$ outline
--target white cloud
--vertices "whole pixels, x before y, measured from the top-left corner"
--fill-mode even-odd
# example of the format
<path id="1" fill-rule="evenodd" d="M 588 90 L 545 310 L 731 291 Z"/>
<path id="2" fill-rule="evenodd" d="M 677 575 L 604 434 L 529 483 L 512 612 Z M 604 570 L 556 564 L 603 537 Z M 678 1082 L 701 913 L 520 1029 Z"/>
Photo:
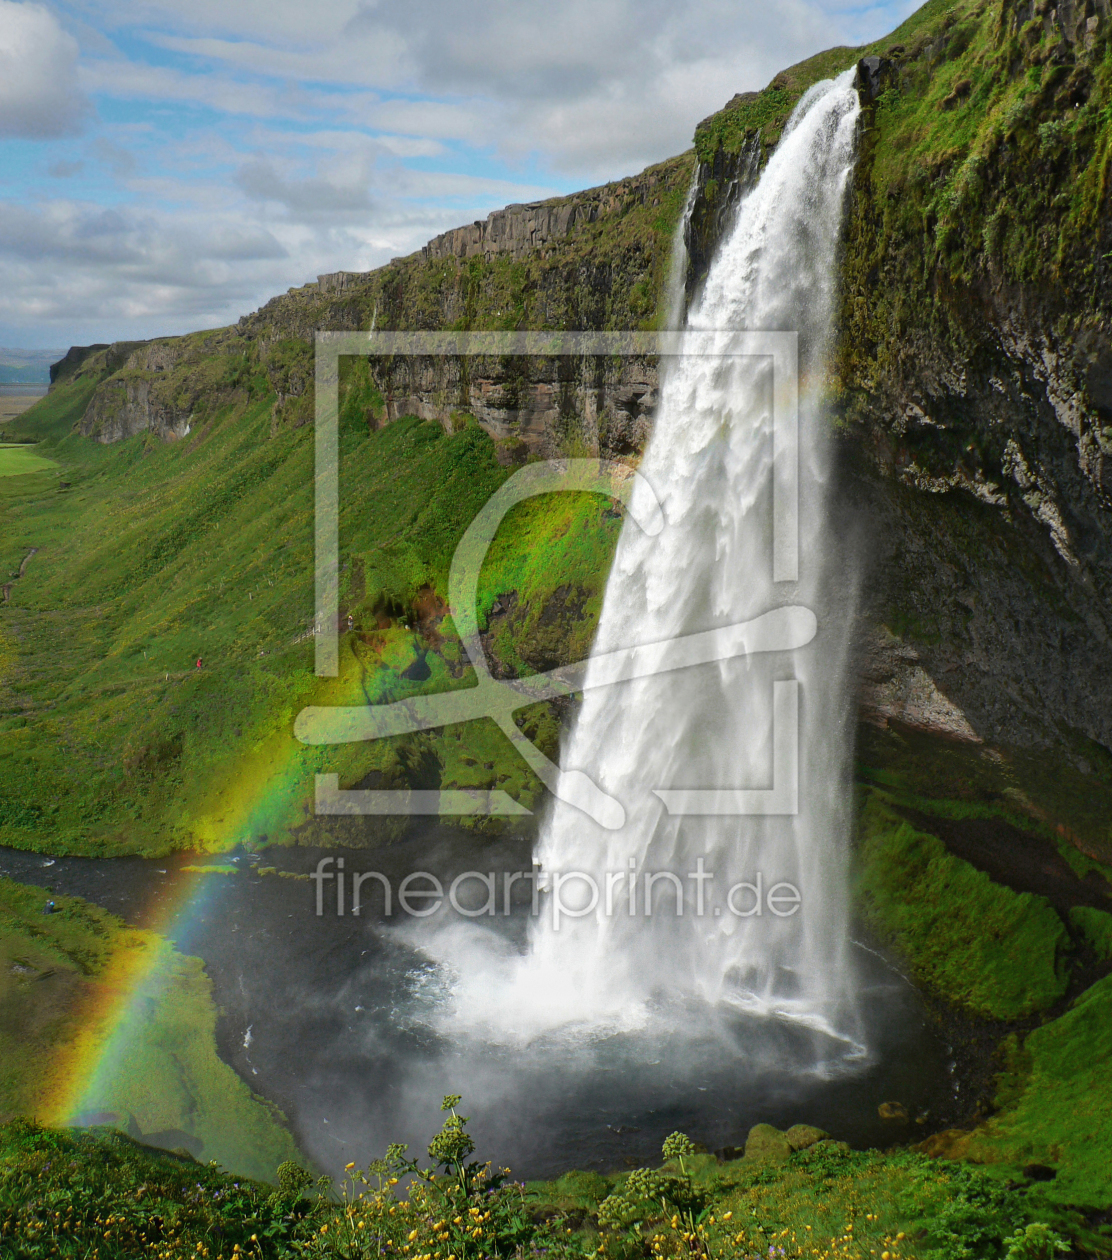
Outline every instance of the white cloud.
<path id="1" fill-rule="evenodd" d="M 236 174 L 235 181 L 247 196 L 255 200 L 280 203 L 300 218 L 323 216 L 333 219 L 337 214 L 366 213 L 373 209 L 365 178 L 338 182 L 320 178 L 286 179 L 269 159 L 257 158 L 243 164 Z"/>
<path id="2" fill-rule="evenodd" d="M 695 123 L 738 91 L 761 87 L 779 70 L 827 46 L 880 33 L 915 5 L 912 0 L 863 5 L 851 0 L 780 0 L 775 6 L 752 0 L 562 0 L 494 0 L 464 9 L 457 0 L 406 0 L 406 4 L 327 0 L 308 7 L 300 0 L 222 4 L 212 0 L 100 0 L 99 9 L 110 23 L 140 31 L 146 40 L 219 69 L 204 76 L 205 89 L 218 107 L 261 116 L 303 116 L 318 109 L 407 136 L 452 140 L 493 149 L 512 162 L 533 154 L 560 170 L 588 180 L 615 177 L 687 146 Z M 160 69 L 161 90 L 181 100 L 196 91 L 202 76 Z M 104 90 L 135 91 L 127 85 L 102 83 Z"/>
<path id="3" fill-rule="evenodd" d="M 129 182 L 141 206 L 105 206 L 61 197 L 29 205 L 0 200 L 0 271 L 5 277 L 5 301 L 0 338 L 14 343 L 71 341 L 75 343 L 162 334 L 231 323 L 279 292 L 335 270 L 368 270 L 420 247 L 432 236 L 499 203 L 544 195 L 548 189 L 459 175 L 364 168 L 362 183 L 337 159 L 322 160 L 315 173 L 303 174 L 292 164 L 261 158 L 245 165 L 233 190 L 215 181 L 146 178 Z"/>
<path id="4" fill-rule="evenodd" d="M 0 255 L 7 319 L 51 341 L 137 336 L 229 322 L 282 289 L 332 270 L 365 270 L 418 247 L 435 234 L 504 205 L 620 177 L 688 147 L 696 123 L 739 91 L 761 87 L 779 70 L 823 48 L 878 36 L 915 8 L 915 0 L 862 4 L 855 0 L 611 0 L 493 0 L 466 8 L 456 0 L 189 0 L 85 0 L 65 10 L 68 34 L 42 5 L 0 0 L 0 134 L 59 135 L 81 123 L 85 92 L 109 103 L 89 138 L 45 155 L 35 169 L 52 174 L 56 200 L 41 201 L 43 185 L 27 178 L 0 207 Z"/>
<path id="5" fill-rule="evenodd" d="M 238 81 L 229 77 L 204 74 L 191 75 L 172 68 L 118 59 L 103 59 L 83 63 L 79 79 L 84 90 L 119 99 L 140 99 L 201 105 L 220 111 L 263 118 L 300 116 L 301 111 L 290 106 L 282 91 L 271 86 Z"/>
<path id="6" fill-rule="evenodd" d="M 47 139 L 74 133 L 79 130 L 89 111 L 88 101 L 74 89 L 78 52 L 77 42 L 61 28 L 51 12 L 39 4 L 0 0 L 0 136 L 34 139 Z"/>
<path id="7" fill-rule="evenodd" d="M 491 0 L 463 11 L 457 0 L 409 0 L 404 4 L 362 4 L 339 0 L 312 5 L 312 21 L 300 0 L 274 0 L 262 22 L 254 4 L 220 7 L 211 0 L 148 0 L 137 7 L 104 0 L 101 8 L 120 24 L 144 22 L 146 39 L 221 67 L 224 74 L 257 76 L 316 86 L 265 107 L 271 110 L 325 106 L 326 85 L 362 95 L 359 102 L 333 90 L 331 108 L 398 133 L 490 146 L 512 161 L 534 153 L 561 170 L 590 179 L 617 176 L 687 146 L 695 123 L 739 90 L 761 87 L 781 68 L 845 38 L 848 31 L 873 21 L 884 25 L 883 10 L 837 14 L 841 0 L 781 0 L 777 5 L 728 0 L 567 0 L 555 7 L 546 0 Z M 217 85 L 216 97 L 236 96 L 236 88 Z M 257 100 L 275 90 L 259 86 Z"/>

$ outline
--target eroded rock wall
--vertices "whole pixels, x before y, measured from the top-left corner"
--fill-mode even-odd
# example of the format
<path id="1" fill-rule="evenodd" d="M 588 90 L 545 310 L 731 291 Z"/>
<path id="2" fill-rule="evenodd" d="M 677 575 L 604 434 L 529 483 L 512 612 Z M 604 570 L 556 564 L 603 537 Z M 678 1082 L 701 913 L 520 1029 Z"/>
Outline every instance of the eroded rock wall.
<path id="1" fill-rule="evenodd" d="M 410 413 L 448 425 L 460 413 L 472 414 L 499 445 L 499 458 L 516 463 L 532 453 L 548 459 L 564 454 L 599 454 L 608 459 L 639 455 L 648 439 L 658 400 L 659 374 L 656 358 L 640 357 L 620 359 L 527 359 L 478 357 L 473 359 L 409 357 L 386 362 L 372 360 L 372 371 L 384 396 L 387 421 Z"/>
<path id="2" fill-rule="evenodd" d="M 189 434 L 198 393 L 183 392 L 170 375 L 190 350 L 183 338 L 164 341 L 145 343 L 115 343 L 104 348 L 104 370 L 110 374 L 97 389 L 80 423 L 80 433 L 103 443 L 111 443 L 148 431 L 165 440 L 173 440 Z"/>
<path id="3" fill-rule="evenodd" d="M 230 329 L 152 343 L 110 347 L 86 361 L 82 370 L 99 372 L 103 378 L 81 424 L 82 433 L 110 443 L 147 431 L 172 440 L 238 391 L 253 398 L 261 388 L 273 394 L 272 429 L 309 423 L 313 415 L 313 339 L 317 329 L 586 329 L 639 330 L 656 327 L 671 255 L 671 241 L 691 182 L 692 156 L 686 153 L 632 177 L 565 198 L 499 210 L 481 222 L 438 236 L 422 250 L 369 273 L 337 272 L 275 298 Z M 382 379 L 389 417 L 409 413 L 451 424 L 453 412 L 469 409 L 499 442 L 506 459 L 594 450 L 626 455 L 643 447 L 656 395 L 656 365 L 642 360 L 602 365 L 590 362 L 561 367 L 534 361 L 523 363 L 414 362 L 390 367 Z"/>
<path id="4" fill-rule="evenodd" d="M 858 63 L 857 82 L 863 101 L 858 164 L 847 208 L 838 342 L 832 366 L 840 525 L 864 572 L 859 642 L 862 712 L 875 723 L 919 727 L 955 739 L 1065 749 L 1077 765 L 1091 765 L 1092 745 L 1112 749 L 1112 226 L 1107 154 L 1112 148 L 1106 107 L 1112 93 L 1108 3 L 1004 1 L 916 14 L 890 38 L 864 50 L 836 50 L 784 73 L 762 93 L 739 95 L 695 133 L 700 193 L 690 225 L 688 292 L 694 294 L 737 200 L 774 145 L 794 103 L 810 83 Z"/>
<path id="5" fill-rule="evenodd" d="M 1112 749 L 1112 415 L 1106 382 L 1112 378 L 1112 274 L 1105 256 L 1112 246 L 1106 189 L 1092 186 L 1094 149 L 1107 143 L 1097 103 L 1108 99 L 1107 5 L 1008 4 L 983 7 L 886 51 L 866 106 L 845 244 L 837 405 L 847 489 L 869 523 L 867 608 L 873 622 L 892 628 L 980 738 L 1025 747 L 1065 746 L 1077 764 L 1089 764 L 1088 743 Z M 906 150 L 912 127 L 934 110 L 938 151 L 914 162 Z"/>

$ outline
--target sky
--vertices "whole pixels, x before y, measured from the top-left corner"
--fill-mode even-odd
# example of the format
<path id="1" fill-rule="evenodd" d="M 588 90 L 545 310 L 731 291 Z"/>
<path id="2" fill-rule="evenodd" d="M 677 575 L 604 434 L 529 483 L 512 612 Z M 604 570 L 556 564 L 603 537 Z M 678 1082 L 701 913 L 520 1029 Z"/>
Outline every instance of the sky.
<path id="1" fill-rule="evenodd" d="M 825 48 L 879 39 L 918 6 L 914 0 L 561 0 L 488 0 L 478 5 L 449 0 L 0 0 L 0 345 L 38 348 L 164 335 L 229 324 L 278 293 L 334 270 L 368 270 L 418 248 L 434 235 L 513 202 L 537 200 L 619 178 L 688 148 L 696 124 L 739 91 L 762 88 L 779 70 Z"/>

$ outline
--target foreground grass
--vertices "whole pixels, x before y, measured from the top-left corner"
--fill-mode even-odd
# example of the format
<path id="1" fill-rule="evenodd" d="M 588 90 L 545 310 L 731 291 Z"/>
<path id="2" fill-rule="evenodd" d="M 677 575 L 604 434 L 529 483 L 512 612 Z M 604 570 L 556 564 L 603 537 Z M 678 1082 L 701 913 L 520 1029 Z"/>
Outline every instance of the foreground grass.
<path id="1" fill-rule="evenodd" d="M 1047 1164 L 1058 1172 L 1043 1191 L 1049 1201 L 1078 1205 L 1096 1212 L 1106 1212 L 1112 1203 L 1109 1171 L 1112 1167 L 1112 977 L 1107 977 L 1085 992 L 1064 1016 L 1031 1032 L 1026 1038 L 1012 1037 L 1007 1046 L 1006 1069 L 1000 1079 L 997 1097 L 1000 1112 L 968 1135 L 950 1135 L 936 1145 L 952 1155 L 988 1162 Z"/>
<path id="2" fill-rule="evenodd" d="M 278 1189 L 228 1176 L 215 1167 L 144 1147 L 111 1130 L 46 1130 L 20 1120 L 0 1128 L 0 1254 L 23 1257 L 204 1257 L 208 1260 L 238 1256 L 354 1258 L 389 1255 L 435 1260 L 520 1256 L 813 1258 L 877 1256 L 880 1260 L 1037 1260 L 1065 1249 L 1059 1230 L 1084 1236 L 1089 1255 L 1110 1254 L 1080 1217 L 1048 1206 L 1036 1186 L 1009 1186 L 975 1169 L 933 1161 L 918 1153 L 851 1152 L 841 1144 L 822 1139 L 777 1161 L 749 1157 L 719 1166 L 712 1157 L 693 1155 L 688 1140 L 673 1134 L 665 1150 L 682 1152 L 661 1168 L 611 1177 L 573 1172 L 555 1182 L 524 1185 L 473 1161 L 465 1120 L 452 1115 L 428 1149 L 434 1167 L 423 1169 L 396 1146 L 362 1173 L 350 1165 L 343 1185 L 317 1182 L 290 1163 L 277 1170 Z"/>

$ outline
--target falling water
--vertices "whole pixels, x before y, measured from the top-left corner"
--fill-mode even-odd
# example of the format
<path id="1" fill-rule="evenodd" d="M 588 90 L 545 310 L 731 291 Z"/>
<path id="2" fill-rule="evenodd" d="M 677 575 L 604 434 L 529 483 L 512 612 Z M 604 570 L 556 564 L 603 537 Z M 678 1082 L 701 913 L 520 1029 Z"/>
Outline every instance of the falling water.
<path id="1" fill-rule="evenodd" d="M 536 859 L 547 872 L 590 874 L 602 894 L 589 913 L 586 881 L 567 881 L 562 900 L 583 914 L 538 917 L 526 956 L 504 959 L 501 975 L 461 981 L 460 1010 L 519 1042 L 557 1029 L 612 1030 L 640 1028 L 664 1010 L 725 1009 L 810 1029 L 826 1048 L 815 1057 L 860 1053 L 846 926 L 846 846 L 849 804 L 846 660 L 854 581 L 828 526 L 828 455 L 820 396 L 831 323 L 836 254 L 859 106 L 850 73 L 812 87 L 797 106 L 759 182 L 739 205 L 736 224 L 717 252 L 686 327 L 709 337 L 714 353 L 676 358 L 664 376 L 658 419 L 640 470 L 664 508 L 665 529 L 653 538 L 626 521 L 609 578 L 594 655 L 737 624 L 788 604 L 814 611 L 819 630 L 808 646 L 739 657 L 591 690 L 590 675 L 580 716 L 562 755 L 562 768 L 585 771 L 625 809 L 625 825 L 608 831 L 571 805 L 556 801 L 539 840 Z M 772 569 L 772 383 L 768 359 L 738 357 L 738 332 L 798 330 L 800 351 L 799 581 L 775 582 Z M 768 789 L 772 783 L 774 683 L 798 679 L 799 812 L 767 816 L 671 816 L 655 791 L 670 789 Z M 792 885 L 802 900 L 794 910 L 790 892 L 770 906 L 773 885 Z M 644 877 L 664 872 L 656 882 L 650 915 Z M 682 914 L 676 912 L 676 881 L 684 888 Z M 697 881 L 698 865 L 714 879 Z"/>
<path id="2" fill-rule="evenodd" d="M 698 165 L 696 164 L 689 184 L 681 217 L 673 239 L 666 290 L 664 296 L 665 328 L 669 330 L 683 329 L 684 321 L 684 311 L 686 303 L 686 288 L 689 257 L 686 242 L 687 232 L 698 189 Z"/>

